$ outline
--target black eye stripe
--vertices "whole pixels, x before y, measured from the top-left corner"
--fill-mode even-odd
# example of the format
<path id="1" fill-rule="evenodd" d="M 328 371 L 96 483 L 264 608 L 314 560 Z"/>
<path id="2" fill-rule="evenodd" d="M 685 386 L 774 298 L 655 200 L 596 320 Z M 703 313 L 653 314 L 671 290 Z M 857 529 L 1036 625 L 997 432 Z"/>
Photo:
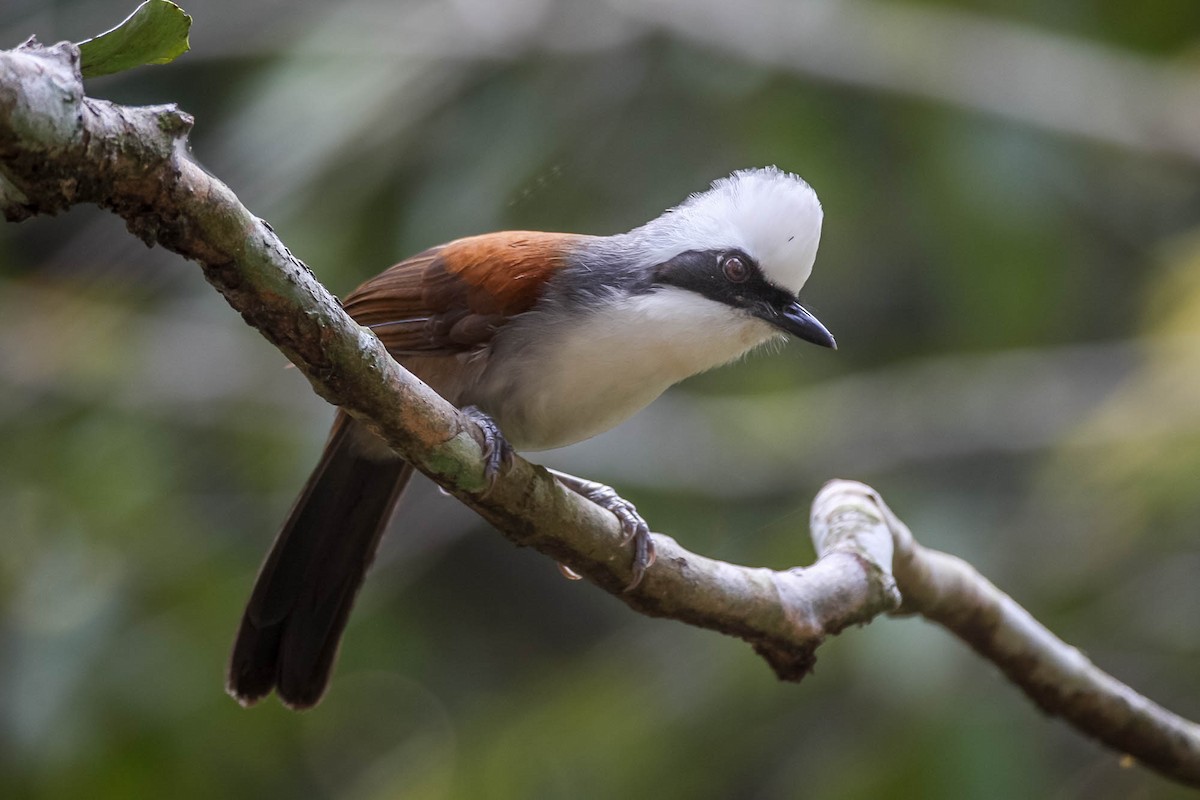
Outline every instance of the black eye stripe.
<path id="1" fill-rule="evenodd" d="M 636 290 L 651 291 L 660 286 L 672 286 L 692 291 L 709 299 L 737 308 L 750 310 L 765 307 L 782 308 L 796 299 L 794 295 L 769 283 L 763 275 L 757 263 L 742 250 L 700 250 L 683 252 L 657 267 L 652 278 Z M 728 276 L 726 268 L 733 259 L 741 261 L 747 275 L 737 282 Z"/>

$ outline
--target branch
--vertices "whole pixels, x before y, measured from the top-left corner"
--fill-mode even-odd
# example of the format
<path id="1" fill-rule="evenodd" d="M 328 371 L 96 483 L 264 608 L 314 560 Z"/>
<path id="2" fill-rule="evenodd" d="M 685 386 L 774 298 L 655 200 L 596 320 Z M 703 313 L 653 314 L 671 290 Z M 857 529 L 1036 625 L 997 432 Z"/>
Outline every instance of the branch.
<path id="1" fill-rule="evenodd" d="M 364 421 L 406 459 L 489 521 L 514 544 L 532 547 L 566 565 L 642 613 L 666 617 L 740 637 L 764 657 L 782 679 L 799 681 L 812 667 L 815 651 L 826 637 L 900 607 L 942 623 L 996 663 L 1045 710 L 1063 716 L 1086 733 L 1176 779 L 1200 786 L 1200 732 L 1102 673 L 960 561 L 919 547 L 870 487 L 842 482 L 831 483 L 814 500 L 812 530 L 819 559 L 813 566 L 780 572 L 735 566 L 690 553 L 666 536 L 656 536 L 658 562 L 634 591 L 622 592 L 631 577 L 631 554 L 612 515 L 559 486 L 544 469 L 517 458 L 486 494 L 479 431 L 456 409 L 398 365 L 371 332 L 355 323 L 265 223 L 249 213 L 227 187 L 189 159 L 186 139 L 193 120 L 173 106 L 131 108 L 85 97 L 78 71 L 78 50 L 68 43 L 45 48 L 33 42 L 0 55 L 0 209 L 10 221 L 56 212 L 78 203 L 95 203 L 123 217 L 134 235 L 199 262 L 206 277 L 235 309 L 293 362 L 321 396 Z"/>
<path id="2" fill-rule="evenodd" d="M 1083 733 L 1173 779 L 1194 786 L 1200 786 L 1200 727 L 1157 705 L 1096 667 L 1077 649 L 1063 642 L 967 563 L 951 555 L 922 547 L 873 488 L 852 481 L 832 481 L 821 490 L 813 504 L 813 536 L 816 541 L 819 517 L 840 514 L 846 518 L 847 535 L 881 526 L 890 530 L 894 546 L 894 578 L 904 601 L 897 614 L 918 614 L 947 628 L 987 659 L 994 663 L 1045 712 L 1063 718 Z"/>
<path id="3" fill-rule="evenodd" d="M 896 598 L 879 593 L 875 608 L 844 608 L 833 590 L 856 580 L 868 594 L 872 582 L 857 559 L 836 553 L 802 574 L 741 568 L 691 554 L 666 537 L 657 538 L 658 565 L 636 591 L 622 592 L 630 582 L 632 555 L 613 516 L 560 486 L 546 470 L 517 457 L 486 495 L 478 427 L 393 360 L 373 333 L 357 325 L 265 223 L 249 212 L 227 187 L 190 159 L 186 139 L 193 120 L 173 106 L 134 108 L 85 97 L 78 73 L 78 49 L 66 42 L 47 48 L 32 43 L 0 56 L 0 208 L 10 221 L 57 212 L 77 203 L 95 203 L 121 216 L 135 235 L 199 262 L 204 274 L 232 306 L 297 366 L 319 395 L 364 421 L 402 456 L 493 524 L 512 542 L 548 554 L 645 614 L 670 617 L 741 637 L 762 653 L 781 678 L 798 679 L 810 670 L 816 645 L 826 636 L 895 606 Z"/>

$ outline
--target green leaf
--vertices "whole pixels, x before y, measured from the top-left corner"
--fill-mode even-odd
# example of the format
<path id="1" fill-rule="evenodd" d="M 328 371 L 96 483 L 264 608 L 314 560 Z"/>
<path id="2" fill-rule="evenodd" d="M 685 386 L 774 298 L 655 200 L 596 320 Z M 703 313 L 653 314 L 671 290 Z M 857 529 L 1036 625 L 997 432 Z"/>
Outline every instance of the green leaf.
<path id="1" fill-rule="evenodd" d="M 146 64 L 167 64 L 189 49 L 188 34 L 192 19 L 180 7 L 167 0 L 145 0 L 129 17 L 112 29 L 80 43 L 82 75 L 87 78 L 111 74 Z"/>

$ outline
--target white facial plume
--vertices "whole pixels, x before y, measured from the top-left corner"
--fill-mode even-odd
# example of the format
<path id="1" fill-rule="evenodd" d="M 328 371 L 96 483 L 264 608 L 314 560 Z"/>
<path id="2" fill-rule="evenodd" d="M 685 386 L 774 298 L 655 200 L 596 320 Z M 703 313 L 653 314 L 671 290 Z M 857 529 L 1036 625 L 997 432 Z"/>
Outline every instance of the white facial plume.
<path id="1" fill-rule="evenodd" d="M 715 180 L 708 191 L 692 195 L 683 203 L 629 234 L 648 254 L 650 263 L 663 262 L 684 251 L 740 249 L 756 261 L 768 282 L 797 295 L 811 273 L 819 243 L 823 214 L 817 195 L 802 178 L 774 167 L 738 171 L 726 178 Z"/>

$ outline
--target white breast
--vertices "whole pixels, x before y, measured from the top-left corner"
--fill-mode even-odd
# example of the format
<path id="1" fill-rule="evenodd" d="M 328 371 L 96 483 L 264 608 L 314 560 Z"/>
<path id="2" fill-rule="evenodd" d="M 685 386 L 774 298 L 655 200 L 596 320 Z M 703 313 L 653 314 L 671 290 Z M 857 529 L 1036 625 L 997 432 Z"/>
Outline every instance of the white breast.
<path id="1" fill-rule="evenodd" d="M 616 426 L 658 397 L 669 385 L 735 359 L 779 333 L 762 321 L 684 289 L 667 287 L 617 303 L 602 303 L 583 321 L 567 325 L 550 312 L 514 321 L 498 337 L 484 374 L 467 399 L 491 414 L 514 447 L 524 450 L 550 449 L 581 441 Z"/>

